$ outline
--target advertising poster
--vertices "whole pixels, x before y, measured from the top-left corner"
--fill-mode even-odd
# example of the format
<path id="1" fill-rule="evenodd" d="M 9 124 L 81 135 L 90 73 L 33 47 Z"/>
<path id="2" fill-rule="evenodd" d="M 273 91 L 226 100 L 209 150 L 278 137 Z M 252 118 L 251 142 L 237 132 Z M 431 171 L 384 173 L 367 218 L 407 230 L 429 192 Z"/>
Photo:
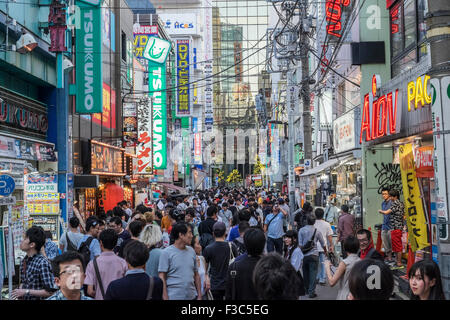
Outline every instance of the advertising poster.
<path id="1" fill-rule="evenodd" d="M 38 173 L 36 174 L 29 174 L 25 176 L 25 197 L 26 213 L 31 215 L 36 214 L 59 214 L 59 202 L 60 204 L 57 181 L 57 175 L 50 173 Z"/>
<path id="2" fill-rule="evenodd" d="M 95 123 L 109 129 L 116 129 L 116 94 L 115 90 L 112 90 L 110 86 L 103 82 L 103 112 L 94 114 L 92 119 L 93 123 Z"/>
<path id="3" fill-rule="evenodd" d="M 152 159 L 153 152 L 152 151 L 152 139 L 151 132 L 152 128 L 151 105 L 139 104 L 138 107 L 138 130 L 137 157 L 137 170 L 136 174 L 150 175 L 153 174 Z"/>
<path id="4" fill-rule="evenodd" d="M 407 223 L 409 239 L 412 251 L 415 252 L 429 246 L 426 220 L 425 218 L 421 194 L 416 174 L 414 160 L 414 156 L 411 143 L 399 147 L 400 155 L 400 165 L 402 180 L 404 200 Z"/>
<path id="5" fill-rule="evenodd" d="M 181 40 L 177 40 L 177 45 L 176 49 L 177 55 L 177 94 L 178 104 L 176 112 L 177 117 L 186 116 L 190 116 L 190 87 L 189 83 L 190 79 L 190 60 L 189 53 L 190 47 L 188 38 Z"/>

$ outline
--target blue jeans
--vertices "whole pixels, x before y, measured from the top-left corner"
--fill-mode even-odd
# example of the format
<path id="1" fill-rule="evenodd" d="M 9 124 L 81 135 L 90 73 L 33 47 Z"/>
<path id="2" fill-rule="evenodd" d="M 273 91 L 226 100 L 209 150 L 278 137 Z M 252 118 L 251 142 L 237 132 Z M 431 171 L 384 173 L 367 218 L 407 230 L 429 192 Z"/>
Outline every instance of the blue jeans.
<path id="1" fill-rule="evenodd" d="M 303 265 L 302 267 L 306 293 L 309 295 L 311 295 L 315 293 L 316 284 L 316 280 L 319 263 L 319 257 L 315 255 L 310 255 L 303 258 Z"/>
<path id="2" fill-rule="evenodd" d="M 326 281 L 326 276 L 324 263 L 325 259 L 325 253 L 323 252 L 319 252 L 319 270 L 317 274 L 317 280 L 321 283 L 325 283 Z"/>
<path id="3" fill-rule="evenodd" d="M 275 239 L 268 237 L 267 240 L 267 252 L 271 252 L 275 251 L 279 253 L 280 254 L 282 254 L 283 240 L 282 238 Z"/>

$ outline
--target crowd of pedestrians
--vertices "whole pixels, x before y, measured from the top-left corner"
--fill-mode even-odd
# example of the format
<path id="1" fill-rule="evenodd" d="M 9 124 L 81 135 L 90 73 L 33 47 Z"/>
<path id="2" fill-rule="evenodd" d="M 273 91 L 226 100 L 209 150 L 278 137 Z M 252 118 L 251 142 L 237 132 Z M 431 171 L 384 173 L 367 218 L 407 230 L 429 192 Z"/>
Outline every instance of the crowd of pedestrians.
<path id="1" fill-rule="evenodd" d="M 316 285 L 338 286 L 337 300 L 358 299 L 388 299 L 392 296 L 394 284 L 392 271 L 379 252 L 374 249 L 370 231 L 363 229 L 355 230 L 353 216 L 345 204 L 338 210 L 334 203 L 325 209 L 315 208 L 307 202 L 298 210 L 291 213 L 288 196 L 268 191 L 224 188 L 193 192 L 189 195 L 162 195 L 151 208 L 140 203 L 133 211 L 127 202 L 122 202 L 102 216 L 92 216 L 82 222 L 77 214 L 68 220 L 68 227 L 60 238 L 59 249 L 42 228 L 34 226 L 27 230 L 21 246 L 26 255 L 20 266 L 20 287 L 12 292 L 12 298 L 31 300 L 47 299 L 54 300 L 280 300 L 316 298 Z M 409 272 L 411 299 L 445 299 L 438 266 L 431 260 L 424 260 L 413 265 Z M 380 213 L 391 219 L 384 222 L 398 231 L 402 223 L 396 215 L 403 209 L 395 191 L 390 191 L 391 203 L 383 205 Z M 372 288 L 366 284 L 374 268 L 379 269 L 380 285 Z M 336 253 L 332 225 L 337 225 L 337 241 L 341 244 L 342 257 Z M 390 232 L 393 253 L 398 253 L 397 234 Z M 388 239 L 385 231 L 382 237 Z"/>

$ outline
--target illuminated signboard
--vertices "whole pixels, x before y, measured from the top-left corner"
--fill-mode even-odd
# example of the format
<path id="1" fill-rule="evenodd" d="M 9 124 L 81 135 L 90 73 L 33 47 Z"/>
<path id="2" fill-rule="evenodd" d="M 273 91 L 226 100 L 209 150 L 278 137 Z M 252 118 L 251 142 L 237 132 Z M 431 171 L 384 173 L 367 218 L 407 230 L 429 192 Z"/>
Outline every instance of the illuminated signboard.
<path id="1" fill-rule="evenodd" d="M 103 82 L 103 96 L 102 100 L 103 104 L 103 113 L 97 113 L 93 114 L 92 119 L 93 123 L 95 123 L 109 129 L 116 129 L 116 94 L 115 90 L 112 90 L 110 86 Z"/>
<path id="2" fill-rule="evenodd" d="M 183 40 L 177 40 L 177 62 L 178 94 L 178 103 L 176 115 L 179 116 L 190 116 L 190 91 L 189 84 L 190 74 L 190 70 L 189 47 L 190 47 L 188 38 Z"/>
<path id="3" fill-rule="evenodd" d="M 365 133 L 365 140 L 369 141 L 377 139 L 387 135 L 397 133 L 398 128 L 397 123 L 397 116 L 399 96 L 399 91 L 397 88 L 395 91 L 379 97 L 373 94 L 372 92 L 365 95 L 364 100 L 362 114 L 362 118 L 360 139 L 360 143 L 362 143 L 363 133 Z M 372 91 L 380 85 L 379 77 L 374 76 L 372 79 Z"/>
<path id="4" fill-rule="evenodd" d="M 326 0 L 326 18 L 327 24 L 326 29 L 328 34 L 341 39 L 342 33 L 342 24 L 341 20 L 344 7 L 348 7 L 350 4 L 350 0 Z"/>
<path id="5" fill-rule="evenodd" d="M 123 161 L 124 149 L 116 147 L 106 144 L 91 140 L 91 173 L 93 174 L 106 175 L 121 176 L 125 175 L 123 165 Z"/>
<path id="6" fill-rule="evenodd" d="M 150 37 L 157 36 L 158 34 L 158 25 L 140 25 L 136 23 L 133 27 L 134 40 L 133 45 L 134 56 L 142 63 L 147 66 L 148 60 L 144 58 L 143 53 L 144 55 L 144 50 Z"/>
<path id="7" fill-rule="evenodd" d="M 414 81 L 409 82 L 407 86 L 407 91 L 408 111 L 411 111 L 411 106 L 414 102 L 414 109 L 425 106 L 427 104 L 431 104 L 432 100 L 431 94 L 428 94 L 428 89 L 427 87 L 430 80 L 430 76 L 426 75 L 419 77 Z"/>

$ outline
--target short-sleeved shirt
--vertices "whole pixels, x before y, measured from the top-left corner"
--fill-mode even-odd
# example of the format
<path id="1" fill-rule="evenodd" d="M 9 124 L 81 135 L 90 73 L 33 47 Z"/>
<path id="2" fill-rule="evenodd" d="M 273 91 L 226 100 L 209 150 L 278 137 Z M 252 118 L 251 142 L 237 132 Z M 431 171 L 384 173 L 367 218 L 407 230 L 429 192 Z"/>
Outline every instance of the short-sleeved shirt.
<path id="1" fill-rule="evenodd" d="M 324 220 L 316 220 L 314 226 L 321 234 L 325 243 L 325 246 L 328 251 L 328 239 L 327 241 L 328 236 L 332 236 L 333 232 L 330 223 Z M 324 250 L 320 243 L 320 242 L 317 244 L 318 252 L 324 252 Z"/>
<path id="2" fill-rule="evenodd" d="M 91 255 L 90 256 L 90 260 L 94 259 L 95 256 L 99 256 L 101 254 L 101 250 L 99 241 L 95 238 L 91 241 L 91 242 L 89 247 Z M 83 243 L 92 235 L 84 235 L 80 242 L 79 241 L 77 249 L 79 249 L 82 243 Z"/>
<path id="3" fill-rule="evenodd" d="M 388 215 L 383 215 L 383 219 L 382 230 L 390 230 L 390 214 L 386 214 Z M 383 201 L 382 204 L 382 210 L 385 211 L 389 209 L 390 209 L 391 205 L 391 201 L 389 200 L 387 201 Z"/>
<path id="4" fill-rule="evenodd" d="M 149 253 L 149 257 L 147 261 L 145 270 L 148 275 L 154 277 L 158 277 L 158 269 L 160 256 L 163 250 L 164 249 L 158 248 L 152 248 Z"/>
<path id="5" fill-rule="evenodd" d="M 79 243 L 83 237 L 83 234 L 78 232 L 77 233 L 70 231 L 65 231 L 62 235 L 60 239 L 59 244 L 64 246 L 64 252 L 68 251 L 67 250 L 68 245 L 66 235 L 67 233 L 70 242 L 76 247 L 78 248 Z"/>
<path id="6" fill-rule="evenodd" d="M 102 252 L 100 256 L 97 259 L 97 263 L 105 294 L 110 283 L 115 280 L 124 277 L 128 269 L 126 261 L 118 256 L 112 252 Z M 86 277 L 84 283 L 86 285 L 93 285 L 95 288 L 95 300 L 103 300 L 103 298 L 99 284 L 98 278 L 97 278 L 93 261 L 90 261 L 87 266 L 86 271 Z"/>
<path id="7" fill-rule="evenodd" d="M 55 258 L 59 253 L 57 244 L 50 239 L 48 238 L 45 243 L 44 247 L 45 253 L 48 259 L 51 260 Z"/>
<path id="8" fill-rule="evenodd" d="M 273 213 L 267 215 L 264 224 L 268 225 L 269 223 L 270 222 L 270 224 L 268 228 L 267 236 L 273 239 L 277 239 L 282 238 L 285 233 L 283 228 L 284 220 L 284 216 L 280 211 L 275 218 Z M 273 219 L 273 221 L 271 222 L 269 221 Z"/>
<path id="9" fill-rule="evenodd" d="M 401 201 L 397 199 L 391 203 L 391 208 L 390 206 L 391 211 L 390 216 L 390 225 L 392 230 L 401 230 L 403 229 L 404 205 Z"/>
<path id="10" fill-rule="evenodd" d="M 182 250 L 172 245 L 162 251 L 159 260 L 158 272 L 166 272 L 166 283 L 169 300 L 193 300 L 197 295 L 194 279 L 194 274 L 198 271 L 196 259 L 196 254 L 193 248 L 189 246 Z"/>
<path id="11" fill-rule="evenodd" d="M 307 225 L 299 230 L 298 235 L 298 242 L 301 247 L 305 246 L 307 242 L 311 240 L 314 234 L 315 230 L 317 230 L 314 237 L 313 242 L 314 240 L 314 246 L 311 250 L 304 254 L 305 258 L 307 256 L 314 255 L 318 256 L 318 252 L 317 245 L 318 241 L 322 246 L 325 246 L 322 235 L 319 230 L 312 225 Z"/>
<path id="12" fill-rule="evenodd" d="M 203 251 L 203 256 L 208 264 L 210 264 L 211 290 L 225 290 L 225 281 L 229 264 L 230 258 L 230 244 L 233 251 L 233 256 L 236 257 L 238 256 L 238 251 L 236 247 L 233 243 L 229 242 L 219 241 L 215 241 L 207 246 Z"/>

